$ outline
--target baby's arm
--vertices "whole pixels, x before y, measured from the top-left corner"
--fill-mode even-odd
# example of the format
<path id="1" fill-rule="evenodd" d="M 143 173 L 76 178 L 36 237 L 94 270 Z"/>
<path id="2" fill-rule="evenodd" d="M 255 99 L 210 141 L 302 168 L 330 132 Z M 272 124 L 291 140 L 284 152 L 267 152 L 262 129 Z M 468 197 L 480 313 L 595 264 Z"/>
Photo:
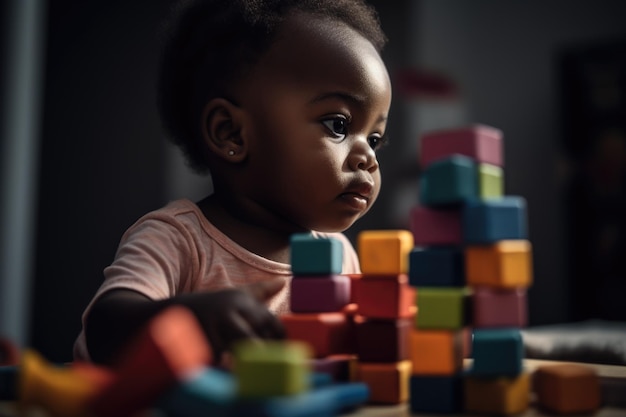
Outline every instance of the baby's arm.
<path id="1" fill-rule="evenodd" d="M 261 282 L 246 287 L 209 292 L 189 293 L 163 300 L 154 301 L 135 291 L 124 289 L 114 289 L 102 295 L 93 305 L 86 319 L 85 332 L 88 350 L 93 361 L 104 364 L 110 364 L 115 360 L 115 356 L 150 319 L 171 305 L 182 305 L 194 312 L 212 346 L 215 358 L 219 361 L 223 352 L 228 351 L 234 341 L 245 338 L 274 339 L 285 337 L 281 322 L 262 304 L 281 290 L 284 283 L 281 279 L 271 281 Z"/>

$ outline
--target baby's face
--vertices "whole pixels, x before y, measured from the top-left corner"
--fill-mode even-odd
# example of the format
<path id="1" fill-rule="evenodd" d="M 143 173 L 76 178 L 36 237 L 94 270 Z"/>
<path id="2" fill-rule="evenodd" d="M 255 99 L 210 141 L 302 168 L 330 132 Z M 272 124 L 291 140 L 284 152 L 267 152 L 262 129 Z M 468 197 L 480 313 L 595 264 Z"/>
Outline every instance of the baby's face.
<path id="1" fill-rule="evenodd" d="M 372 44 L 352 29 L 339 22 L 295 13 L 284 25 L 275 43 L 262 58 L 237 94 L 248 119 L 244 133 L 249 144 L 249 165 L 252 183 L 248 193 L 261 207 L 284 219 L 287 226 L 323 231 L 341 231 L 346 229 L 369 209 L 379 195 L 381 176 L 376 154 L 383 140 L 391 98 L 391 86 L 386 67 Z"/>

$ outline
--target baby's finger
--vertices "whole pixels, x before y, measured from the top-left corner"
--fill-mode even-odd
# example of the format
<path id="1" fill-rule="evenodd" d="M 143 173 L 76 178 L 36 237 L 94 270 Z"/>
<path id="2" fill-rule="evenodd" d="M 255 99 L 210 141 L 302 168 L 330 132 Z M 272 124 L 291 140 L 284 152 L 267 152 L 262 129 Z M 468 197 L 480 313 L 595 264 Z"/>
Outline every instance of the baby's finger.
<path id="1" fill-rule="evenodd" d="M 278 277 L 273 279 L 252 284 L 244 288 L 250 294 L 257 300 L 263 302 L 267 301 L 283 289 L 286 284 L 285 278 Z"/>
<path id="2" fill-rule="evenodd" d="M 262 305 L 247 307 L 239 310 L 242 317 L 259 337 L 266 339 L 283 339 L 285 336 L 285 331 L 282 322 L 273 314 Z"/>

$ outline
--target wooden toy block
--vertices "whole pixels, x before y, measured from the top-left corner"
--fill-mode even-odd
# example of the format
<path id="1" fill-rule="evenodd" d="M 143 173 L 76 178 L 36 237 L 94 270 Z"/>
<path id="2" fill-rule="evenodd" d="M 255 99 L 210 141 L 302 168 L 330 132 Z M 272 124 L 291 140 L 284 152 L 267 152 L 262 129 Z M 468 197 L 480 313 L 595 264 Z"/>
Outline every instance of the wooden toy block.
<path id="1" fill-rule="evenodd" d="M 433 209 L 423 206 L 415 206 L 410 213 L 410 228 L 414 238 L 414 245 L 419 246 L 444 245 L 460 245 L 462 242 L 462 213 L 460 209 L 455 208 L 437 209 Z"/>
<path id="2" fill-rule="evenodd" d="M 587 365 L 573 364 L 564 364 L 544 365 L 537 368 L 534 374 L 533 385 L 539 407 L 553 413 L 562 414 L 579 414 L 595 412 L 601 405 L 601 394 L 599 378 L 595 370 Z"/>
<path id="3" fill-rule="evenodd" d="M 465 276 L 464 253 L 460 247 L 456 246 L 448 246 L 446 247 L 416 247 L 409 253 L 409 284 L 414 287 L 460 287 L 465 285 Z"/>
<path id="4" fill-rule="evenodd" d="M 419 306 L 419 313 L 415 317 L 415 327 L 422 329 L 461 329 L 471 322 L 470 311 L 470 301 L 471 289 L 464 287 L 457 288 L 451 287 L 447 288 L 441 287 L 419 287 L 417 290 L 417 300 L 416 305 Z"/>
<path id="5" fill-rule="evenodd" d="M 472 355 L 474 360 L 471 370 L 471 375 L 482 376 L 514 376 L 518 375 L 522 372 L 523 368 L 524 346 L 520 330 L 515 328 L 503 328 L 501 329 L 475 329 L 473 334 Z"/>
<path id="6" fill-rule="evenodd" d="M 313 276 L 299 277 L 292 279 L 291 284 L 290 307 L 292 312 L 297 313 L 330 312 L 334 312 L 342 310 L 350 301 L 351 281 L 349 277 L 341 275 L 330 275 L 328 276 Z"/>
<path id="7" fill-rule="evenodd" d="M 526 202 L 524 198 L 515 196 L 506 196 L 501 198 L 482 200 L 476 199 L 468 200 L 464 206 L 462 218 L 464 242 L 470 244 L 488 244 L 503 240 L 518 240 L 527 238 L 527 227 Z"/>
<path id="8" fill-rule="evenodd" d="M 461 154 L 470 157 L 479 162 L 491 164 L 502 167 L 504 166 L 503 157 L 502 131 L 492 127 L 484 125 L 473 125 L 462 128 L 439 130 L 426 133 L 422 136 L 420 145 L 420 163 L 423 168 L 428 167 L 432 162 L 449 156 L 453 154 Z"/>
<path id="9" fill-rule="evenodd" d="M 414 245 L 413 236 L 411 232 L 407 230 L 367 230 L 359 233 L 358 238 L 358 248 L 361 270 L 363 274 L 378 275 L 391 275 L 404 274 L 408 273 L 408 256 Z"/>
<path id="10" fill-rule="evenodd" d="M 375 363 L 359 362 L 357 366 L 358 370 L 358 380 L 363 382 L 368 385 L 370 392 L 369 402 L 377 404 L 397 404 L 407 402 L 409 398 L 409 383 L 412 367 L 410 359 L 394 363 Z"/>
<path id="11" fill-rule="evenodd" d="M 507 327 L 525 327 L 527 324 L 527 292 L 525 288 L 505 289 L 501 289 L 485 287 L 475 287 L 472 297 L 473 319 L 473 327 L 478 328 Z"/>
<path id="12" fill-rule="evenodd" d="M 345 354 L 338 354 L 336 355 L 331 355 L 321 358 L 312 359 L 311 366 L 315 372 L 324 373 L 330 376 L 334 382 L 348 382 L 356 380 L 356 366 L 358 359 L 357 355 Z"/>
<path id="13" fill-rule="evenodd" d="M 226 416 L 236 400 L 236 381 L 231 373 L 222 371 L 215 368 L 205 367 L 201 371 L 192 374 L 158 400 L 154 407 L 169 417 L 185 417 Z"/>
<path id="14" fill-rule="evenodd" d="M 290 255 L 291 269 L 294 276 L 303 275 L 325 275 L 340 274 L 342 270 L 343 258 L 343 246 L 339 240 L 332 238 L 327 238 L 317 237 L 309 233 L 293 234 L 290 239 Z"/>
<path id="15" fill-rule="evenodd" d="M 50 364 L 43 357 L 33 350 L 26 350 L 23 354 L 19 369 L 18 384 L 18 408 L 24 412 L 32 407 L 44 409 L 47 415 L 54 417 L 76 417 L 89 415 L 88 408 L 88 402 L 110 383 L 109 379 L 102 379 L 90 378 L 86 373 L 75 372 L 72 368 Z"/>
<path id="16" fill-rule="evenodd" d="M 343 274 L 348 277 L 350 277 L 349 278 L 351 282 L 350 299 L 350 303 L 355 303 L 355 294 L 358 289 L 357 288 L 361 278 L 362 278 L 362 274 Z"/>
<path id="17" fill-rule="evenodd" d="M 528 373 L 523 373 L 516 377 L 478 378 L 480 377 L 466 376 L 464 379 L 464 408 L 466 412 L 505 415 L 511 415 L 520 413 L 524 411 L 528 408 L 530 399 L 530 378 Z"/>
<path id="18" fill-rule="evenodd" d="M 305 342 L 309 344 L 312 349 L 312 355 L 316 358 L 320 358 L 335 354 L 355 353 L 354 328 L 345 314 L 341 313 L 313 313 L 309 314 L 286 314 L 279 317 L 285 328 L 287 339 Z"/>
<path id="19" fill-rule="evenodd" d="M 19 350 L 15 344 L 10 340 L 6 338 L 0 338 L 0 366 L 13 366 L 18 364 L 20 359 L 20 354 Z"/>
<path id="20" fill-rule="evenodd" d="M 309 389 L 310 375 L 309 359 L 311 358 L 311 350 L 306 343 L 295 341 L 266 341 L 262 343 L 252 340 L 245 340 L 237 343 L 233 349 L 235 361 L 234 374 L 237 381 L 237 395 L 242 398 L 262 398 L 275 396 L 299 394 Z"/>
<path id="21" fill-rule="evenodd" d="M 504 192 L 504 176 L 502 167 L 490 164 L 480 163 L 477 167 L 478 195 L 479 199 L 484 199 L 499 198 L 503 196 Z"/>
<path id="22" fill-rule="evenodd" d="M 0 402 L 5 401 L 13 401 L 17 400 L 18 392 L 18 379 L 20 367 L 16 366 L 10 366 L 0 366 Z"/>
<path id="23" fill-rule="evenodd" d="M 415 289 L 408 285 L 408 276 L 403 274 L 393 276 L 371 276 L 365 275 L 359 284 L 356 302 L 358 306 L 358 314 L 370 318 L 393 319 L 412 317 L 416 313 L 415 300 Z"/>
<path id="24" fill-rule="evenodd" d="M 165 310 L 151 320 L 129 345 L 115 367 L 116 379 L 93 398 L 89 405 L 93 416 L 129 415 L 150 405 L 160 396 L 175 385 L 186 375 L 200 370 L 212 362 L 212 350 L 196 317 L 190 310 L 179 306 L 174 306 Z"/>
<path id="25" fill-rule="evenodd" d="M 413 324 L 411 319 L 397 319 L 393 320 L 385 319 L 370 319 L 363 317 L 358 317 L 356 323 L 357 354 L 360 361 L 367 362 L 397 362 L 410 359 L 410 339 L 409 337 Z"/>
<path id="26" fill-rule="evenodd" d="M 435 161 L 428 166 L 421 176 L 420 181 L 419 199 L 422 204 L 428 206 L 436 206 L 457 205 L 463 203 L 465 200 L 478 197 L 478 172 L 476 162 L 470 158 L 460 155 L 453 155 L 445 159 Z"/>
<path id="27" fill-rule="evenodd" d="M 463 366 L 463 335 L 462 331 L 447 330 L 420 330 L 413 328 L 410 333 L 411 345 L 411 358 L 413 365 L 412 375 L 430 375 L 447 376 L 455 374 L 461 370 Z"/>
<path id="28" fill-rule="evenodd" d="M 448 376 L 411 375 L 410 379 L 410 411 L 413 413 L 453 413 L 462 411 L 463 405 L 462 376 L 459 374 Z"/>
<path id="29" fill-rule="evenodd" d="M 370 391 L 368 385 L 361 383 L 343 383 L 323 387 L 297 395 L 276 397 L 259 400 L 240 400 L 235 403 L 228 416 L 263 417 L 285 417 L 334 416 L 341 414 L 346 410 L 351 410 L 363 404 L 367 401 Z"/>
<path id="30" fill-rule="evenodd" d="M 530 287 L 532 280 L 532 264 L 531 243 L 526 240 L 505 240 L 489 245 L 471 245 L 465 248 L 466 283 L 471 286 L 479 286 L 483 285 L 498 288 L 508 289 Z"/>

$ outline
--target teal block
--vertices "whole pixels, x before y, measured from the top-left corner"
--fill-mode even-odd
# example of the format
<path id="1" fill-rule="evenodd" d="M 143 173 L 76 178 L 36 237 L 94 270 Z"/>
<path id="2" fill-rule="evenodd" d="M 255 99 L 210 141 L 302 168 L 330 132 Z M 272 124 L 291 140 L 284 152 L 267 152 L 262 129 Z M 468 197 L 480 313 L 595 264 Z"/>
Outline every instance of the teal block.
<path id="1" fill-rule="evenodd" d="M 501 328 L 499 329 L 479 329 L 474 331 L 472 347 L 473 365 L 470 371 L 471 375 L 491 377 L 498 376 L 517 376 L 522 372 L 524 352 L 523 341 L 520 330 L 516 328 Z"/>
<path id="2" fill-rule="evenodd" d="M 291 236 L 290 244 L 291 256 L 291 268 L 295 278 L 299 275 L 322 275 L 341 274 L 343 262 L 343 246 L 339 240 L 332 238 L 326 238 L 316 237 L 308 233 L 306 234 L 295 234 Z"/>
<path id="3" fill-rule="evenodd" d="M 468 157 L 460 155 L 453 155 L 449 157 L 432 163 L 425 171 L 422 176 L 420 182 L 420 203 L 427 206 L 435 206 L 461 204 L 468 199 L 478 197 L 478 186 L 477 163 L 472 159 Z"/>
<path id="4" fill-rule="evenodd" d="M 502 240 L 518 240 L 527 239 L 527 224 L 526 201 L 523 197 L 515 196 L 506 196 L 501 198 L 483 200 L 479 199 L 473 199 L 467 200 L 462 213 L 463 242 L 471 244 L 485 244 L 492 243 Z"/>
<path id="5" fill-rule="evenodd" d="M 463 409 L 463 398 L 462 375 L 457 374 L 446 376 L 418 375 L 410 376 L 410 400 L 409 405 L 411 413 L 460 413 Z"/>

